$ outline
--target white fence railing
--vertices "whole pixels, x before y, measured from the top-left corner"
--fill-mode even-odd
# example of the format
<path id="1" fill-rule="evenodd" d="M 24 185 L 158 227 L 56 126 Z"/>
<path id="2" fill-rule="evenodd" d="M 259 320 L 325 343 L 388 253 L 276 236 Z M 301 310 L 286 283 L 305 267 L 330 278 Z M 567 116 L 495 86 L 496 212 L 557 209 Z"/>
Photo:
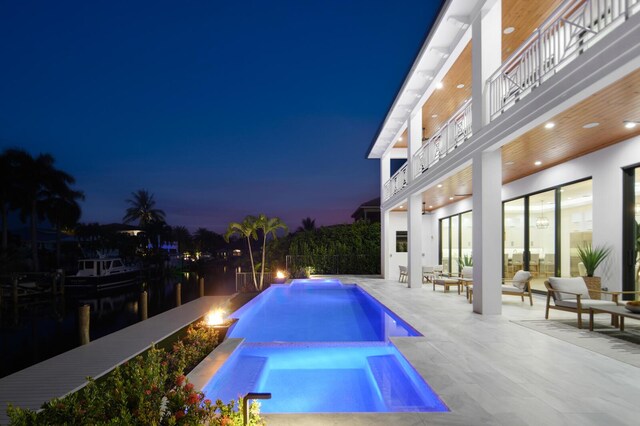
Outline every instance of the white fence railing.
<path id="1" fill-rule="evenodd" d="M 509 57 L 488 81 L 490 101 L 490 115 L 491 121 L 528 94 L 532 90 L 572 61 L 614 28 L 640 10 L 640 0 L 567 0 Z"/>
<path id="2" fill-rule="evenodd" d="M 384 190 L 384 199 L 385 201 L 390 198 L 397 193 L 407 186 L 408 182 L 408 163 L 406 163 L 385 183 Z"/>
<path id="3" fill-rule="evenodd" d="M 430 167 L 441 159 L 458 146 L 472 136 L 472 111 L 471 113 L 472 102 L 469 98 L 452 116 L 413 156 L 413 162 L 416 166 L 413 169 L 414 177 L 421 175 Z"/>

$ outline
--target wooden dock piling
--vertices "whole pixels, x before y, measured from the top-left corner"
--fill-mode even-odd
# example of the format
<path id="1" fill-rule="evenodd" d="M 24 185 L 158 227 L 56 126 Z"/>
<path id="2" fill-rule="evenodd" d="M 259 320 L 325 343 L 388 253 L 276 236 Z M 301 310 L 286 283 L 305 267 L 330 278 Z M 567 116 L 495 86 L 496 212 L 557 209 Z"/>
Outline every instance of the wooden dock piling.
<path id="1" fill-rule="evenodd" d="M 176 286 L 175 292 L 176 302 L 176 307 L 182 306 L 181 305 L 181 283 L 177 283 Z"/>
<path id="2" fill-rule="evenodd" d="M 80 345 L 87 345 L 90 341 L 90 306 L 86 304 L 78 308 L 79 324 L 79 329 Z"/>
<path id="3" fill-rule="evenodd" d="M 148 305 L 147 291 L 142 291 L 140 295 L 140 308 L 141 320 L 143 321 L 147 319 L 148 317 L 148 309 L 147 311 Z"/>
<path id="4" fill-rule="evenodd" d="M 199 297 L 204 297 L 204 277 L 200 277 L 199 280 Z"/>

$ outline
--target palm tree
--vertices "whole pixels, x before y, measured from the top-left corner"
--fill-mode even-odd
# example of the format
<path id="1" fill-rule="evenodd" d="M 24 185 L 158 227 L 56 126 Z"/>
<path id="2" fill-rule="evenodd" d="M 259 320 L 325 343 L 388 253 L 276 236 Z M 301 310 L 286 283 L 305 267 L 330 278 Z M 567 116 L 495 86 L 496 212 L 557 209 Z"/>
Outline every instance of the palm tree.
<path id="1" fill-rule="evenodd" d="M 264 282 L 264 276 L 266 257 L 266 240 L 268 235 L 271 234 L 274 238 L 278 238 L 276 233 L 278 229 L 284 229 L 286 233 L 288 227 L 279 218 L 275 217 L 271 218 L 267 218 L 265 214 L 260 214 L 257 220 L 257 227 L 262 230 L 263 238 L 262 257 L 260 281 L 259 286 L 259 290 L 262 290 Z"/>
<path id="2" fill-rule="evenodd" d="M 258 225 L 256 217 L 249 215 L 245 217 L 241 223 L 233 222 L 229 224 L 228 229 L 224 236 L 225 241 L 228 242 L 232 235 L 239 235 L 246 238 L 248 246 L 250 260 L 253 280 L 256 290 L 259 290 L 257 282 L 255 266 L 251 246 L 251 238 L 257 241 L 257 233 Z"/>
<path id="3" fill-rule="evenodd" d="M 75 191 L 68 188 L 61 188 L 60 192 L 51 193 L 49 197 L 44 203 L 44 213 L 56 230 L 56 261 L 58 268 L 60 265 L 60 246 L 61 234 L 62 228 L 71 228 L 75 226 L 81 217 L 81 209 L 77 200 L 84 200 L 84 194 L 80 191 Z"/>
<path id="4" fill-rule="evenodd" d="M 172 228 L 172 236 L 173 240 L 177 242 L 178 246 L 178 252 L 181 253 L 185 251 L 189 247 L 192 240 L 192 235 L 186 227 L 182 226 L 177 226 Z"/>
<path id="5" fill-rule="evenodd" d="M 147 190 L 142 189 L 132 194 L 132 199 L 127 199 L 126 202 L 130 204 L 123 219 L 124 223 L 128 223 L 137 220 L 139 221 L 139 226 L 143 227 L 152 222 L 159 222 L 165 220 L 165 214 L 163 210 L 154 208 L 156 203 L 153 194 L 149 194 Z"/>
<path id="6" fill-rule="evenodd" d="M 312 231 L 316 230 L 315 219 L 312 219 L 309 217 L 306 218 L 302 220 L 302 225 L 297 228 L 297 232 L 301 232 Z"/>
<path id="7" fill-rule="evenodd" d="M 16 161 L 17 169 L 17 176 L 20 190 L 18 204 L 21 220 L 25 222 L 27 217 L 31 217 L 31 240 L 33 264 L 34 271 L 39 271 L 39 265 L 37 241 L 37 221 L 44 218 L 44 204 L 56 194 L 60 194 L 70 191 L 69 185 L 75 183 L 75 179 L 69 174 L 54 167 L 55 159 L 49 154 L 40 154 L 35 158 L 23 150 L 15 149 L 10 150 Z"/>

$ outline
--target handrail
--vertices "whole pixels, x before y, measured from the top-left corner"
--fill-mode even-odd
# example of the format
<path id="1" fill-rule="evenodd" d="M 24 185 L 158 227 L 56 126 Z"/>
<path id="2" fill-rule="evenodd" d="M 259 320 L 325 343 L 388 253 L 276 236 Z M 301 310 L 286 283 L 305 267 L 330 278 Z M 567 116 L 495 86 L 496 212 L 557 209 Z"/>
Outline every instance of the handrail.
<path id="1" fill-rule="evenodd" d="M 413 156 L 413 164 L 416 165 L 413 169 L 414 178 L 420 175 L 445 156 L 472 136 L 472 99 L 469 97 L 442 127 L 435 132 Z"/>
<path id="2" fill-rule="evenodd" d="M 408 163 L 406 163 L 385 183 L 384 190 L 384 200 L 387 200 L 407 186 L 408 182 Z"/>
<path id="3" fill-rule="evenodd" d="M 243 425 L 248 425 L 249 419 L 249 406 L 248 401 L 251 399 L 263 399 L 261 400 L 271 399 L 272 395 L 271 393 L 255 393 L 247 393 L 243 398 Z"/>
<path id="4" fill-rule="evenodd" d="M 530 93 L 533 88 L 541 84 L 593 45 L 614 28 L 640 10 L 640 0 L 567 0 L 560 5 L 549 17 L 501 66 L 488 80 L 490 119 L 493 120 Z"/>

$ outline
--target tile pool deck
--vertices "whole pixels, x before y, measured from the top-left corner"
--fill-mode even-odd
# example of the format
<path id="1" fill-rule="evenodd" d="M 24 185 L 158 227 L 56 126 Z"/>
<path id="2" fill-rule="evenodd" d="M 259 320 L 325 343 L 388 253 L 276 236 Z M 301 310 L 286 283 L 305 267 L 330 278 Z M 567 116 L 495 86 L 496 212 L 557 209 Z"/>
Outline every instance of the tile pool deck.
<path id="1" fill-rule="evenodd" d="M 504 297 L 502 316 L 485 316 L 474 314 L 463 296 L 458 296 L 456 292 L 444 293 L 439 289 L 434 292 L 430 286 L 414 289 L 393 281 L 355 276 L 340 276 L 342 283 L 357 283 L 422 333 L 425 337 L 392 339 L 399 349 L 451 409 L 451 413 L 293 414 L 263 414 L 269 425 L 572 425 L 623 425 L 636 424 L 640 411 L 640 369 L 633 366 L 521 326 L 512 321 L 544 319 L 544 299 L 536 296 L 533 308 L 516 297 Z M 551 319 L 576 318 L 570 313 L 552 312 Z"/>

